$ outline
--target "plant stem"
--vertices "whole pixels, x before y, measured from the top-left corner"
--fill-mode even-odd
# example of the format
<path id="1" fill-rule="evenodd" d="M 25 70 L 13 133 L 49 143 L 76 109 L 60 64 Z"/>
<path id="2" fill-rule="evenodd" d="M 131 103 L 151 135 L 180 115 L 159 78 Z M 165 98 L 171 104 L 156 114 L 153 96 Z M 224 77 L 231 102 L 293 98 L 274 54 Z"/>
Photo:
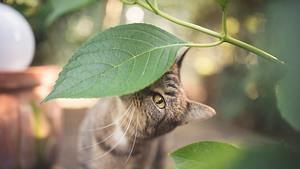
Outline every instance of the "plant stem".
<path id="1" fill-rule="evenodd" d="M 220 33 L 216 32 L 211 30 L 194 24 L 184 21 L 183 21 L 168 14 L 156 9 L 156 12 L 146 3 L 140 0 L 136 0 L 136 4 L 137 4 L 150 11 L 157 14 L 158 15 L 166 19 L 179 25 L 193 29 L 204 33 L 217 38 L 220 39 L 222 39 L 222 37 Z"/>
<path id="2" fill-rule="evenodd" d="M 260 56 L 277 63 L 285 64 L 285 63 L 269 53 L 262 50 L 254 46 L 234 38 L 228 35 L 227 34 L 227 29 L 226 22 L 227 12 L 226 8 L 223 12 L 222 21 L 222 33 L 219 33 L 206 28 L 201 26 L 184 21 L 174 17 L 160 10 L 155 6 L 154 6 L 147 0 L 147 3 L 141 0 L 135 0 L 134 3 L 156 14 L 157 15 L 162 17 L 170 21 L 182 26 L 196 30 L 216 38 L 221 39 L 219 40 L 221 41 L 214 43 L 218 45 L 224 43 L 222 42 L 227 42 L 236 46 L 240 47 L 253 53 Z M 207 44 L 195 44 L 189 46 L 193 47 L 203 47 Z"/>
<path id="3" fill-rule="evenodd" d="M 202 44 L 194 43 L 189 43 L 185 44 L 185 46 L 190 47 L 197 47 L 201 48 L 206 47 L 212 47 L 217 46 L 223 43 L 225 41 L 222 40 L 220 40 L 215 42 Z"/>
<path id="4" fill-rule="evenodd" d="M 226 36 L 224 39 L 224 42 L 229 42 L 227 43 L 233 44 L 240 47 L 253 53 L 259 56 L 261 56 L 265 58 L 266 59 L 273 61 L 277 63 L 285 64 L 285 62 L 284 62 L 267 52 L 251 45 L 239 40 L 234 38 L 230 36 Z"/>
<path id="5" fill-rule="evenodd" d="M 227 8 L 225 8 L 222 13 L 222 32 L 224 37 L 226 37 L 228 35 L 227 26 L 227 21 L 226 23 L 227 19 Z"/>

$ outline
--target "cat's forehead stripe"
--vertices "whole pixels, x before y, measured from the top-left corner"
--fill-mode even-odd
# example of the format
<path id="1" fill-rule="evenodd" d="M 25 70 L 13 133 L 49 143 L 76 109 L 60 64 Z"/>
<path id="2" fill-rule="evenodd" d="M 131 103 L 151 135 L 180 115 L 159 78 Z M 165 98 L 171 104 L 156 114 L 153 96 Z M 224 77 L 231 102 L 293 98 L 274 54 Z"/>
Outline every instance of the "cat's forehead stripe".
<path id="1" fill-rule="evenodd" d="M 172 89 L 178 90 L 179 86 L 180 86 L 180 82 L 178 78 L 175 74 L 171 73 L 173 74 L 169 74 L 165 75 L 164 82 L 167 88 L 174 88 Z"/>
<path id="2" fill-rule="evenodd" d="M 177 96 L 177 92 L 173 91 L 168 91 L 163 93 L 165 93 L 165 94 L 170 96 L 175 97 Z"/>
<path id="3" fill-rule="evenodd" d="M 178 89 L 178 86 L 176 84 L 167 82 L 166 84 L 168 88 L 169 87 L 174 89 Z"/>
<path id="4" fill-rule="evenodd" d="M 167 81 L 174 81 L 174 83 L 180 83 L 179 80 L 178 75 L 172 72 L 170 73 L 166 73 L 164 77 L 166 78 L 163 78 Z"/>

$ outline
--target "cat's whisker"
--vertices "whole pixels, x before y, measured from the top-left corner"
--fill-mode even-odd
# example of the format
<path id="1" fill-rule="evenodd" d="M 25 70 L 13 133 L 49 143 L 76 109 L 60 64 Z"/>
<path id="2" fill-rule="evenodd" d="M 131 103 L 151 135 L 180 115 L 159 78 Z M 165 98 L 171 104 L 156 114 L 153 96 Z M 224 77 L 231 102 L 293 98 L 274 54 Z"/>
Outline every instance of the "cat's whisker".
<path id="1" fill-rule="evenodd" d="M 135 146 L 137 135 L 137 133 L 138 123 L 136 123 L 135 132 L 135 134 L 132 146 L 129 154 L 125 162 L 125 166 L 126 166 L 131 156 Z M 138 122 L 138 117 L 137 116 L 137 120 Z"/>
<path id="2" fill-rule="evenodd" d="M 136 120 L 137 126 L 137 128 L 142 128 L 141 122 L 138 117 L 137 115 L 137 122 Z"/>
<path id="3" fill-rule="evenodd" d="M 82 151 L 93 148 L 93 147 L 97 146 L 102 143 L 106 141 L 112 137 L 115 133 L 115 130 L 114 132 L 105 138 L 94 144 L 80 148 L 79 151 Z M 123 116 L 123 118 L 120 124 L 122 125 L 125 121 L 126 117 L 125 119 L 126 116 Z M 128 113 L 123 113 L 126 114 Z"/>
<path id="4" fill-rule="evenodd" d="M 113 151 L 123 140 L 120 138 L 118 142 L 112 147 L 107 151 L 99 156 L 95 157 L 94 159 L 90 159 L 90 161 L 94 161 L 102 158 L 108 154 L 109 153 Z M 130 127 L 133 117 L 135 113 L 135 109 L 133 109 L 133 113 L 131 115 L 129 123 L 127 126 L 125 131 L 123 135 L 122 134 L 122 138 L 124 138 Z"/>
<path id="5" fill-rule="evenodd" d="M 115 125 L 118 124 L 118 123 L 121 119 L 123 122 L 123 119 L 127 113 L 128 113 L 131 108 L 133 104 L 130 104 L 125 112 L 125 113 L 122 114 L 118 119 L 111 123 L 105 126 L 104 126 L 97 128 L 87 129 L 79 131 L 82 132 L 90 132 L 102 130 Z"/>

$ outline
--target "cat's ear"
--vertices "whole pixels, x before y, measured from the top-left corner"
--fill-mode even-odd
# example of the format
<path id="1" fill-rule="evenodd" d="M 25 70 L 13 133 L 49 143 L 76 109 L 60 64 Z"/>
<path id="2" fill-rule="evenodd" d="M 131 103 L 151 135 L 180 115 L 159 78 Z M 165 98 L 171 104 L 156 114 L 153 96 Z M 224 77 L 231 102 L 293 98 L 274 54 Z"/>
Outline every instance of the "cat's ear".
<path id="1" fill-rule="evenodd" d="M 184 122 L 186 123 L 193 120 L 204 120 L 208 119 L 212 117 L 216 114 L 215 110 L 209 106 L 205 105 L 206 104 L 199 103 L 192 101 L 189 100 L 187 105 L 186 116 L 186 117 Z"/>
<path id="2" fill-rule="evenodd" d="M 179 67 L 177 68 L 181 68 L 182 62 L 184 58 L 188 51 L 189 51 L 190 47 L 184 47 L 180 49 L 177 54 L 176 58 L 176 62 L 174 63 Z"/>

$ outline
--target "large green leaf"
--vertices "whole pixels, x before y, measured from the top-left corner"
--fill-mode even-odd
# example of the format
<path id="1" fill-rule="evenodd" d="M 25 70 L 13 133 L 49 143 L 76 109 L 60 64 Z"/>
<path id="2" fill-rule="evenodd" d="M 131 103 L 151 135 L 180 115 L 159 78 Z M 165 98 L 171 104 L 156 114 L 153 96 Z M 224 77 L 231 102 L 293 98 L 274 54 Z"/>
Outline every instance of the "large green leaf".
<path id="1" fill-rule="evenodd" d="M 97 0 L 50 0 L 50 3 L 53 9 L 51 13 L 50 13 L 46 19 L 46 24 L 49 25 L 53 23 L 57 18 L 67 13 L 71 12 L 89 4 L 96 1 Z"/>
<path id="2" fill-rule="evenodd" d="M 210 141 L 206 141 L 204 142 L 200 142 L 192 144 L 189 145 L 179 149 L 172 153 L 171 156 L 175 163 L 177 169 L 223 169 L 229 167 L 232 163 L 232 162 L 237 160 L 239 158 L 239 154 L 241 153 L 239 149 L 231 145 L 224 143 Z"/>
<path id="3" fill-rule="evenodd" d="M 134 92 L 144 88 L 152 83 L 164 74 L 175 61 L 176 52 L 186 43 L 173 35 L 155 26 L 147 24 L 129 24 L 115 27 L 107 30 L 91 39 L 78 49 L 60 74 L 53 91 L 46 97 L 45 101 L 55 98 L 92 98 L 117 95 L 122 95 Z"/>
<path id="4" fill-rule="evenodd" d="M 276 1 L 269 3 L 267 13 L 268 24 L 267 24 L 267 35 L 266 37 L 267 41 L 266 43 L 270 50 L 277 54 L 278 56 L 282 56 L 287 63 L 287 73 L 285 77 L 281 80 L 277 89 L 278 97 L 278 104 L 282 117 L 292 126 L 300 132 L 300 106 L 299 102 L 300 96 L 300 78 L 299 74 L 300 70 L 300 65 L 299 49 L 300 39 L 297 33 L 300 29 L 300 22 L 296 22 L 290 19 L 294 17 L 300 15 L 300 1 L 287 0 L 285 1 Z"/>

